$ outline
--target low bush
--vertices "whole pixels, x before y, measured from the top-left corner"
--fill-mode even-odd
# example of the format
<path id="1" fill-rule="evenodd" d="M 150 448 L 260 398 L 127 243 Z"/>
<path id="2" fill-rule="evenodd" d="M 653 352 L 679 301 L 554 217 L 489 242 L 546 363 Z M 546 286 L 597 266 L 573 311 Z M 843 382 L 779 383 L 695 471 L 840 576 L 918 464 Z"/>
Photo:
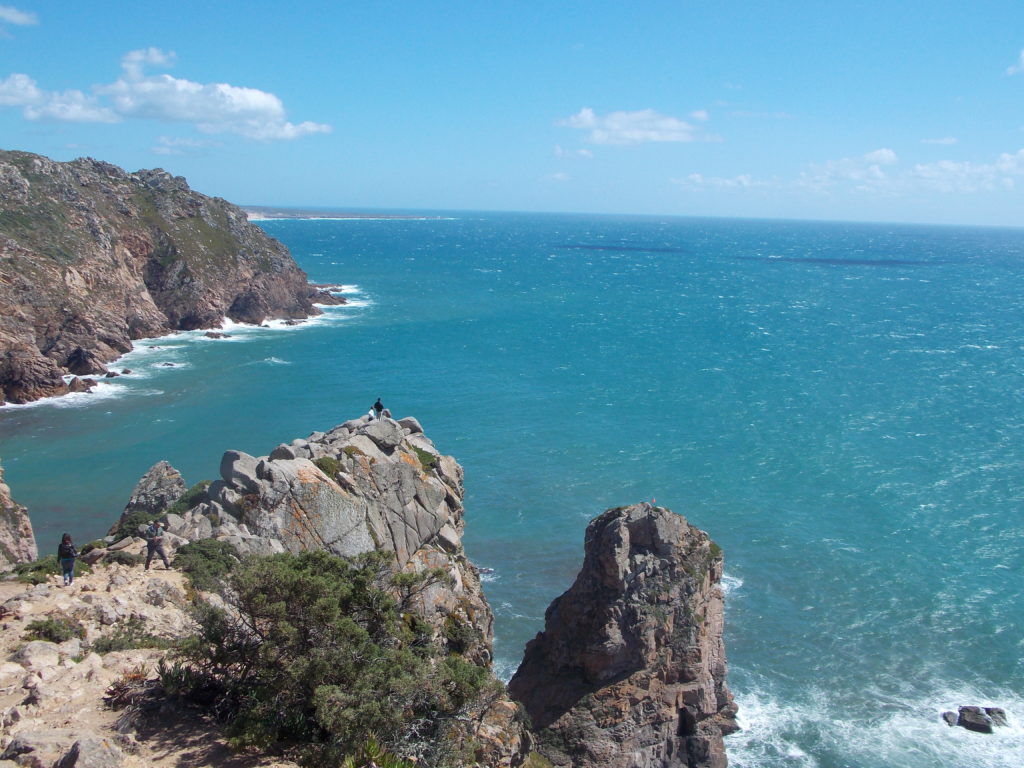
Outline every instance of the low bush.
<path id="1" fill-rule="evenodd" d="M 334 478 L 337 473 L 341 470 L 341 464 L 337 459 L 327 456 L 314 459 L 313 463 L 330 478 Z"/>
<path id="2" fill-rule="evenodd" d="M 144 619 L 133 617 L 123 622 L 119 622 L 110 633 L 99 638 L 91 644 L 91 650 L 101 655 L 115 651 L 120 651 L 141 648 L 151 648 L 166 649 L 172 647 L 174 643 L 171 639 L 156 636 L 146 631 Z"/>
<path id="3" fill-rule="evenodd" d="M 229 543 L 214 539 L 201 539 L 184 545 L 178 549 L 173 562 L 175 568 L 186 573 L 195 589 L 205 591 L 215 590 L 221 583 L 222 579 L 235 568 L 239 561 L 238 551 Z"/>
<path id="4" fill-rule="evenodd" d="M 86 633 L 83 625 L 76 620 L 60 616 L 34 620 L 26 626 L 26 639 L 47 641 L 57 643 L 61 643 L 74 638 L 84 639 Z"/>
<path id="5" fill-rule="evenodd" d="M 436 466 L 438 460 L 437 456 L 416 446 L 412 446 L 424 470 L 428 472 L 433 470 Z"/>
<path id="6" fill-rule="evenodd" d="M 211 482 L 207 480 L 196 484 L 189 489 L 159 516 L 171 514 L 182 515 L 190 509 L 200 503 L 207 500 L 207 490 Z"/>
<path id="7" fill-rule="evenodd" d="M 165 688 L 186 696 L 209 697 L 220 711 L 230 713 L 229 734 L 236 748 L 284 746 L 305 766 L 339 765 L 362 749 L 374 735 L 381 749 L 400 758 L 417 757 L 420 766 L 438 766 L 458 761 L 460 722 L 474 706 L 500 686 L 485 668 L 475 666 L 458 655 L 445 656 L 440 647 L 429 641 L 429 624 L 405 621 L 388 589 L 392 588 L 387 556 L 375 551 L 350 560 L 319 551 L 246 559 L 229 574 L 221 594 L 230 607 L 227 611 L 202 603 L 195 608 L 200 633 L 182 645 L 173 667 L 165 667 Z"/>
<path id="8" fill-rule="evenodd" d="M 46 583 L 51 575 L 58 575 L 62 573 L 58 558 L 55 554 L 51 554 L 30 563 L 23 563 L 15 565 L 13 570 L 18 580 L 25 583 L 34 584 Z M 74 573 L 76 577 L 91 572 L 91 568 L 79 559 L 75 561 Z"/>

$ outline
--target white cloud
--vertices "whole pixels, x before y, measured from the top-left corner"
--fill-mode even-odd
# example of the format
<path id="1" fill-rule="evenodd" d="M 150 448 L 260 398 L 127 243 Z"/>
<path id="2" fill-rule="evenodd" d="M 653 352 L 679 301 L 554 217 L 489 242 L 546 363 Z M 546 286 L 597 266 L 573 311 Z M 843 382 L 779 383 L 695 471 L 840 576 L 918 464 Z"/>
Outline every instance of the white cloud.
<path id="1" fill-rule="evenodd" d="M 957 143 L 957 138 L 947 136 L 947 137 L 928 139 L 922 139 L 920 143 L 934 145 L 953 145 Z"/>
<path id="2" fill-rule="evenodd" d="M 48 92 L 41 90 L 33 79 L 23 74 L 12 74 L 0 83 L 0 106 L 22 107 L 25 118 L 32 120 L 43 119 L 51 119 L 81 122 L 116 122 L 118 118 L 114 113 L 99 104 L 95 98 L 76 90 L 57 92 Z"/>
<path id="3" fill-rule="evenodd" d="M 696 110 L 690 113 L 690 117 L 695 120 L 703 122 L 709 121 L 710 117 L 708 110 Z"/>
<path id="4" fill-rule="evenodd" d="M 206 140 L 201 140 L 175 137 L 161 136 L 158 140 L 158 145 L 152 148 L 153 153 L 164 155 L 184 155 L 197 150 L 201 150 L 213 146 L 220 146 L 217 142 Z"/>
<path id="5" fill-rule="evenodd" d="M 891 165 L 899 162 L 896 154 L 893 150 L 886 148 L 882 148 L 868 153 L 864 155 L 864 159 L 873 164 L 884 165 Z"/>
<path id="6" fill-rule="evenodd" d="M 548 180 L 556 182 L 562 183 L 570 181 L 571 177 L 567 173 L 561 172 L 557 172 L 546 177 Z"/>
<path id="7" fill-rule="evenodd" d="M 751 174 L 742 174 L 731 177 L 725 177 L 705 176 L 699 173 L 692 173 L 683 178 L 672 178 L 671 182 L 682 185 L 705 188 L 728 189 L 747 189 L 773 186 L 772 182 L 756 179 Z"/>
<path id="8" fill-rule="evenodd" d="M 22 11 L 11 6 L 4 5 L 0 5 L 0 23 L 21 26 L 30 26 L 38 23 L 38 19 L 35 13 Z"/>
<path id="9" fill-rule="evenodd" d="M 1022 49 L 1018 57 L 1017 63 L 1007 68 L 1006 73 L 1009 75 L 1013 75 L 1024 71 L 1024 49 Z"/>
<path id="10" fill-rule="evenodd" d="M 15 74 L 0 82 L 0 106 L 22 106 L 24 116 L 31 120 L 44 118 L 80 122 L 114 122 L 126 119 L 147 119 L 168 123 L 187 123 L 206 133 L 232 133 L 257 140 L 292 139 L 311 134 L 331 132 L 329 125 L 306 121 L 296 124 L 288 121 L 283 104 L 276 95 L 261 90 L 222 83 L 199 83 L 162 74 L 146 75 L 146 66 L 167 66 L 173 63 L 175 54 L 155 48 L 130 51 L 122 59 L 122 75 L 112 84 L 93 86 L 91 96 L 80 91 L 48 92 L 40 90 L 34 80 L 23 74 Z"/>
<path id="11" fill-rule="evenodd" d="M 698 128 L 677 118 L 663 115 L 652 109 L 633 111 L 615 111 L 601 117 L 588 107 L 584 107 L 576 114 L 558 121 L 556 124 L 586 131 L 590 143 L 605 145 L 620 145 L 662 142 L 691 142 L 701 140 L 713 140 L 717 137 L 703 135 Z"/>

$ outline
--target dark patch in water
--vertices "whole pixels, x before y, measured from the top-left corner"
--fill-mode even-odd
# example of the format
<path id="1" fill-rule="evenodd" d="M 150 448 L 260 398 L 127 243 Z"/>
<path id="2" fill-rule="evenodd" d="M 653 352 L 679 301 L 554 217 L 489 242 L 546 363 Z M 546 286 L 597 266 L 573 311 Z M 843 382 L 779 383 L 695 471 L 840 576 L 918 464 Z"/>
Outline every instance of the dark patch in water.
<path id="1" fill-rule="evenodd" d="M 613 245 L 597 244 L 566 244 L 553 246 L 554 248 L 562 250 L 576 250 L 599 251 L 655 253 L 686 253 L 684 249 L 676 247 L 660 246 Z"/>
<path id="2" fill-rule="evenodd" d="M 780 262 L 803 263 L 845 266 L 907 267 L 924 266 L 932 266 L 946 263 L 939 261 L 907 260 L 895 259 L 853 259 L 818 257 L 774 257 L 752 256 L 738 256 L 739 259 L 744 260 L 766 262 Z"/>

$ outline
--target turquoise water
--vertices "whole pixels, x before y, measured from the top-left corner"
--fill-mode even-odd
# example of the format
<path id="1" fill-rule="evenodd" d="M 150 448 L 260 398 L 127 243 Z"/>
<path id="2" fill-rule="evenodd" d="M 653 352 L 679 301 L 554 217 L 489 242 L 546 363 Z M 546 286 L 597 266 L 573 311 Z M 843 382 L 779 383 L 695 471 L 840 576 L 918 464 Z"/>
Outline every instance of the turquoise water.
<path id="1" fill-rule="evenodd" d="M 726 552 L 729 674 L 745 730 L 726 740 L 732 766 L 1009 768 L 1024 765 L 1024 666 L 1021 662 L 1024 416 L 1024 230 L 686 219 L 456 214 L 445 220 L 268 221 L 261 226 L 286 244 L 314 281 L 344 284 L 353 303 L 297 328 L 229 329 L 231 340 L 209 340 L 196 333 L 148 342 L 121 363 L 137 373 L 108 383 L 99 394 L 0 410 L 0 453 L 15 497 L 30 508 L 42 548 L 51 549 L 64 529 L 83 541 L 102 533 L 120 512 L 135 481 L 155 461 L 168 458 L 191 482 L 214 477 L 225 448 L 265 454 L 279 443 L 364 413 L 378 395 L 397 416 L 416 415 L 440 449 L 457 457 L 467 471 L 467 551 L 477 564 L 495 569 L 485 586 L 496 613 L 498 670 L 509 676 L 551 599 L 568 586 L 579 565 L 584 525 L 604 508 L 653 498 L 707 530 Z M 944 726 L 940 711 L 974 703 L 1005 706 L 1012 726 L 987 737 Z"/>

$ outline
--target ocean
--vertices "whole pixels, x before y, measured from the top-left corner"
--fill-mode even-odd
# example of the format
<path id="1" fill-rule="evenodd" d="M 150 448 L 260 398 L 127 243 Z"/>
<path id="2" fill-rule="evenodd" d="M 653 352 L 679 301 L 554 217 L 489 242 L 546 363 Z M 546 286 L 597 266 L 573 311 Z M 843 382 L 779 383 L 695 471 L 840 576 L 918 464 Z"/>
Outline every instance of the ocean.
<path id="1" fill-rule="evenodd" d="M 364 414 L 379 395 L 396 416 L 416 416 L 441 450 L 466 467 L 466 550 L 476 565 L 491 569 L 484 587 L 496 614 L 497 671 L 508 678 L 552 599 L 567 588 L 579 568 L 586 523 L 606 508 L 653 499 L 708 531 L 726 552 L 727 650 L 743 730 L 725 741 L 734 768 L 1018 768 L 1024 764 L 1023 559 L 1024 548 L 1024 230 L 682 218 L 450 213 L 418 219 L 268 220 L 260 226 L 287 245 L 313 281 L 339 285 L 351 301 L 299 326 L 229 327 L 227 340 L 192 332 L 144 342 L 116 365 L 134 373 L 104 382 L 96 393 L 0 409 L 0 456 L 15 499 L 29 507 L 42 551 L 53 550 L 65 529 L 82 543 L 103 534 L 120 513 L 136 480 L 156 461 L 167 458 L 191 483 L 216 477 L 224 449 L 267 455 L 273 446 Z M 1005 707 L 1011 725 L 987 736 L 944 725 L 940 713 L 966 703 Z"/>

